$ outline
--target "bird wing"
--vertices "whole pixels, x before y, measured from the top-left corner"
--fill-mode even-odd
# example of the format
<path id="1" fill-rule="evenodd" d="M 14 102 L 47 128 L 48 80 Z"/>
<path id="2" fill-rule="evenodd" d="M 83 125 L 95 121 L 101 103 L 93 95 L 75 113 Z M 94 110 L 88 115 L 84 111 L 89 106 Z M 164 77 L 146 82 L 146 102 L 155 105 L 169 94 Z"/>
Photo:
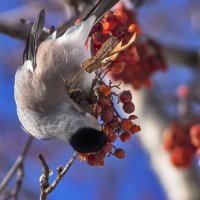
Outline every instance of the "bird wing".
<path id="1" fill-rule="evenodd" d="M 45 13 L 44 9 L 42 9 L 39 14 L 32 27 L 27 41 L 26 44 L 25 49 L 23 55 L 23 62 L 27 61 L 28 60 L 32 61 L 33 69 L 36 67 L 36 55 L 38 43 L 38 40 L 42 32 L 44 26 L 45 18 Z"/>

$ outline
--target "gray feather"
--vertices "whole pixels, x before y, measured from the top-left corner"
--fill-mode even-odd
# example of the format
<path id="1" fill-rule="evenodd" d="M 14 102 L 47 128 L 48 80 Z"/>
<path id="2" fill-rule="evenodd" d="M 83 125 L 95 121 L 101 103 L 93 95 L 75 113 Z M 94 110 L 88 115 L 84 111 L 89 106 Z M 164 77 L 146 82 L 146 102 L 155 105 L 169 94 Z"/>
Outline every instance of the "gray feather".
<path id="1" fill-rule="evenodd" d="M 19 119 L 26 131 L 30 133 L 35 137 L 39 139 L 52 139 L 57 138 L 65 141 L 68 142 L 70 137 L 79 129 L 85 127 L 93 127 L 93 128 L 101 130 L 100 126 L 99 126 L 97 121 L 94 117 L 89 114 L 82 113 L 78 112 L 73 108 L 69 102 L 63 102 L 63 103 L 45 112 L 39 113 L 41 112 L 36 112 L 26 108 L 18 107 L 17 111 Z"/>

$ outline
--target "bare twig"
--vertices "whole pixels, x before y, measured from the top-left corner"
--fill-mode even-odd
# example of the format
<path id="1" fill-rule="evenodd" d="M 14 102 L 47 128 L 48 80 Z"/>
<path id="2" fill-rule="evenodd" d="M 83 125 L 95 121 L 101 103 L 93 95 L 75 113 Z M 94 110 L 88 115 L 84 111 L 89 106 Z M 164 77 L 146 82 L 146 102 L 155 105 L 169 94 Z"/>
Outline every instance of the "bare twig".
<path id="1" fill-rule="evenodd" d="M 43 154 L 39 154 L 38 157 L 40 160 L 42 164 L 42 171 L 43 173 L 40 179 L 40 189 L 41 193 L 40 196 L 40 200 L 45 200 L 47 196 L 47 193 L 45 191 L 46 187 L 47 189 L 49 185 L 49 178 L 50 170 L 43 156 L 41 155 Z"/>
<path id="2" fill-rule="evenodd" d="M 59 170 L 57 170 L 58 172 L 57 176 L 51 185 L 49 185 L 49 182 L 50 170 L 42 154 L 39 154 L 39 158 L 41 161 L 42 165 L 42 169 L 43 173 L 40 180 L 40 190 L 41 188 L 40 200 L 46 200 L 48 194 L 52 192 L 63 177 L 69 169 L 77 157 L 79 153 L 75 152 L 70 160 L 63 169 L 59 165 Z"/>
<path id="3" fill-rule="evenodd" d="M 8 183 L 16 172 L 20 167 L 22 170 L 22 164 L 26 156 L 31 144 L 33 138 L 30 135 L 29 137 L 22 150 L 22 151 L 18 157 L 14 164 L 6 175 L 3 179 L 0 184 L 0 195 L 1 193 L 7 185 Z M 20 189 L 21 187 L 22 186 L 18 187 Z M 24 176 L 19 176 L 22 177 Z M 18 180 L 17 183 L 18 185 Z"/>
<path id="4" fill-rule="evenodd" d="M 21 163 L 17 169 L 17 176 L 15 188 L 6 194 L 4 198 L 2 199 L 7 200 L 13 198 L 15 198 L 17 200 L 18 198 L 19 192 L 20 192 L 23 181 L 24 173 L 23 164 Z"/>

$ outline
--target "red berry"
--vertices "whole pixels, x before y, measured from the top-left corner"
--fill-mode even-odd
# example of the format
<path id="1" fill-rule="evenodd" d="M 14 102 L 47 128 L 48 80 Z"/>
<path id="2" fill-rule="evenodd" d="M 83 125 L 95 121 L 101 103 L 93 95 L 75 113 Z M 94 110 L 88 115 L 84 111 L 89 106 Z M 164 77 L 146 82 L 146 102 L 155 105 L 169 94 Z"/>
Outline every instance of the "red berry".
<path id="1" fill-rule="evenodd" d="M 110 132 L 110 134 L 108 136 L 108 140 L 110 143 L 114 143 L 116 141 L 117 137 L 117 136 L 114 132 Z"/>
<path id="2" fill-rule="evenodd" d="M 136 24 L 131 24 L 130 26 L 129 24 L 128 31 L 128 32 L 133 33 L 136 31 Z"/>
<path id="3" fill-rule="evenodd" d="M 116 10 L 114 13 L 115 19 L 122 24 L 125 24 L 127 22 L 128 18 L 127 14 L 123 11 L 121 10 Z"/>
<path id="4" fill-rule="evenodd" d="M 171 129 L 166 129 L 164 132 L 163 139 L 163 143 L 164 141 L 163 145 L 166 150 L 171 151 L 174 147 L 176 142 L 174 137 L 173 135 L 173 131 L 172 133 Z"/>
<path id="5" fill-rule="evenodd" d="M 92 35 L 92 39 L 95 45 L 101 45 L 102 43 L 103 36 L 101 32 L 98 31 L 93 34 Z"/>
<path id="6" fill-rule="evenodd" d="M 112 22 L 114 19 L 114 17 L 113 12 L 109 11 L 104 15 L 104 20 L 108 22 Z"/>
<path id="7" fill-rule="evenodd" d="M 113 36 L 120 38 L 124 36 L 125 32 L 123 27 L 116 27 L 113 31 L 113 33 L 112 31 Z"/>
<path id="8" fill-rule="evenodd" d="M 130 115 L 128 119 L 130 120 L 134 120 L 138 118 L 136 115 Z"/>
<path id="9" fill-rule="evenodd" d="M 116 22 L 109 22 L 105 21 L 107 22 L 103 22 L 102 27 L 103 25 L 103 30 L 107 32 L 108 31 L 110 31 L 114 30 L 116 26 Z"/>
<path id="10" fill-rule="evenodd" d="M 190 135 L 192 144 L 196 147 L 199 148 L 200 148 L 200 125 L 198 124 L 193 126 L 192 127 L 190 131 Z"/>
<path id="11" fill-rule="evenodd" d="M 125 119 L 121 121 L 121 126 L 123 130 L 129 130 L 133 124 L 131 121 L 132 120 L 126 119 Z"/>
<path id="12" fill-rule="evenodd" d="M 98 101 L 98 105 L 104 107 L 109 106 L 110 102 L 110 98 L 106 98 L 108 97 L 101 99 Z"/>
<path id="13" fill-rule="evenodd" d="M 107 143 L 103 148 L 103 149 L 106 153 L 110 153 L 112 151 L 113 145 L 111 143 Z"/>
<path id="14" fill-rule="evenodd" d="M 103 84 L 100 85 L 98 89 L 98 92 L 102 94 L 103 96 L 107 97 L 111 95 L 111 91 L 112 92 L 110 87 L 103 83 Z"/>
<path id="15" fill-rule="evenodd" d="M 140 126 L 139 126 L 135 124 L 131 126 L 130 130 L 129 130 L 131 134 L 134 134 L 140 131 L 141 130 Z"/>
<path id="16" fill-rule="evenodd" d="M 123 110 L 127 113 L 129 114 L 133 112 L 134 112 L 135 108 L 134 104 L 131 102 L 127 102 L 129 103 L 125 103 L 123 106 Z"/>
<path id="17" fill-rule="evenodd" d="M 101 117 L 102 121 L 107 122 L 111 122 L 113 120 L 114 114 L 114 110 L 109 107 L 110 108 L 108 108 L 101 113 Z"/>
<path id="18" fill-rule="evenodd" d="M 133 33 L 137 33 L 135 34 L 140 35 L 142 32 L 141 28 L 139 28 L 141 27 L 136 24 L 131 24 L 128 28 L 128 32 Z"/>
<path id="19" fill-rule="evenodd" d="M 104 163 L 103 159 L 96 159 L 92 160 L 87 160 L 87 163 L 91 166 L 103 166 L 104 164 Z"/>
<path id="20" fill-rule="evenodd" d="M 116 157 L 121 159 L 125 157 L 125 153 L 124 150 L 119 148 L 120 149 L 116 149 L 114 152 L 114 154 Z"/>
<path id="21" fill-rule="evenodd" d="M 103 127 L 103 132 L 107 135 L 109 135 L 112 130 L 111 129 L 106 123 Z"/>
<path id="22" fill-rule="evenodd" d="M 95 154 L 97 159 L 104 159 L 106 155 L 106 151 L 105 153 L 104 149 L 103 149 L 99 151 Z"/>
<path id="23" fill-rule="evenodd" d="M 102 107 L 99 105 L 97 105 L 96 111 L 99 116 L 102 111 Z"/>
<path id="24" fill-rule="evenodd" d="M 119 121 L 117 117 L 115 116 L 114 115 L 113 119 L 109 124 L 109 126 L 113 129 L 111 130 L 115 130 L 119 125 Z"/>
<path id="25" fill-rule="evenodd" d="M 130 139 L 131 137 L 131 135 L 127 132 L 123 132 L 122 134 L 121 132 L 120 139 L 123 143 L 124 142 Z"/>
<path id="26" fill-rule="evenodd" d="M 96 160 L 96 161 L 95 165 L 98 166 L 103 166 L 104 164 L 104 160 L 103 159 L 100 159 Z"/>
<path id="27" fill-rule="evenodd" d="M 189 89 L 187 85 L 182 85 L 178 87 L 177 93 L 179 97 L 188 97 L 189 93 Z"/>
<path id="28" fill-rule="evenodd" d="M 192 151 L 190 149 L 182 147 L 176 147 L 171 151 L 170 155 L 171 153 L 170 157 L 173 164 L 177 167 L 187 167 L 191 164 L 193 156 Z"/>
<path id="29" fill-rule="evenodd" d="M 124 104 L 132 101 L 132 95 L 130 91 L 128 89 L 127 91 L 123 91 L 120 95 L 119 97 L 120 101 Z"/>
<path id="30" fill-rule="evenodd" d="M 119 62 L 114 62 L 111 67 L 112 73 L 113 74 L 118 75 L 122 73 L 124 71 L 125 67 L 125 62 L 121 61 L 117 61 Z"/>

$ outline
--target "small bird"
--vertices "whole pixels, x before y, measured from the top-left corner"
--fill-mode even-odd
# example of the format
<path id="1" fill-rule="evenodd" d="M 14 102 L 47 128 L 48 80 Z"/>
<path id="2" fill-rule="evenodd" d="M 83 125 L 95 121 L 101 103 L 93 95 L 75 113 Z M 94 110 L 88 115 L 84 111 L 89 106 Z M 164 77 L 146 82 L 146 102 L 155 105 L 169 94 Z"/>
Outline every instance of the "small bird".
<path id="1" fill-rule="evenodd" d="M 84 46 L 86 41 L 93 26 L 100 20 L 104 13 L 111 9 L 119 0 L 100 0 L 79 24 L 71 27 L 59 35 L 56 31 L 45 40 L 39 44 L 39 38 L 43 30 L 45 18 L 45 11 L 41 10 L 31 29 L 30 34 L 25 47 L 23 58 L 23 65 L 18 68 L 15 77 L 15 82 L 14 91 L 18 117 L 24 129 L 33 136 L 39 139 L 59 139 L 68 142 L 78 152 L 84 153 L 97 152 L 104 146 L 107 140 L 105 133 L 103 133 L 101 127 L 98 123 L 97 119 L 89 113 L 84 111 L 84 108 L 71 99 L 66 92 L 65 84 L 63 80 L 70 82 L 74 76 L 81 70 L 81 63 L 91 57 L 90 53 Z M 83 90 L 87 93 L 89 92 L 94 75 L 83 71 L 74 83 L 74 86 Z"/>

